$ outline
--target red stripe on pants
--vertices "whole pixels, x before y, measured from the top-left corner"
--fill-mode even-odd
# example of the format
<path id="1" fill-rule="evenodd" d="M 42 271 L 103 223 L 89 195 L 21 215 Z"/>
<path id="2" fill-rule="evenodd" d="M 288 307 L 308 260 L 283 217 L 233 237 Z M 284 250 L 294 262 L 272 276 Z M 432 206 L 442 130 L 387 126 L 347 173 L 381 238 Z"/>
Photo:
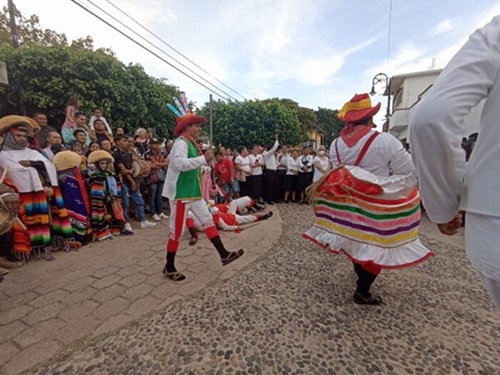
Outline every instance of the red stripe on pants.
<path id="1" fill-rule="evenodd" d="M 219 236 L 219 235 L 218 231 L 214 225 L 212 226 L 210 226 L 205 229 L 205 232 L 209 240 L 213 239 L 215 237 Z"/>
<path id="2" fill-rule="evenodd" d="M 175 230 L 174 235 L 170 234 L 167 244 L 167 252 L 176 253 L 179 246 L 179 239 L 182 233 L 185 217 L 186 212 L 185 208 L 186 204 L 181 201 L 176 201 L 175 224 Z"/>

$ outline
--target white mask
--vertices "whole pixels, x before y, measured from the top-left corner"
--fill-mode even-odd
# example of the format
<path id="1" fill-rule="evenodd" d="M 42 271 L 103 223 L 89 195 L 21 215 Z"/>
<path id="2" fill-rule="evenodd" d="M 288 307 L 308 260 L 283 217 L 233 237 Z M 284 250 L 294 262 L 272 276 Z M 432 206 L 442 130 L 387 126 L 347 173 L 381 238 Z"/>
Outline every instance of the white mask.
<path id="1" fill-rule="evenodd" d="M 317 153 L 319 153 L 319 155 L 325 155 L 325 151 L 323 150 L 321 150 Z"/>

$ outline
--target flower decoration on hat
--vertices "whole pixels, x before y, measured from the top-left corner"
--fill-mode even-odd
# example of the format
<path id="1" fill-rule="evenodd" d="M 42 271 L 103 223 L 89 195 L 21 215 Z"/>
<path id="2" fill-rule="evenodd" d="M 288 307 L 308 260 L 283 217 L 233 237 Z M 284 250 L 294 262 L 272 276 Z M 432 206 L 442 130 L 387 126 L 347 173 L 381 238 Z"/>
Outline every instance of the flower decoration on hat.
<path id="1" fill-rule="evenodd" d="M 379 110 L 381 106 L 381 102 L 372 107 L 370 96 L 366 93 L 363 94 L 356 94 L 350 101 L 346 102 L 338 114 L 338 118 L 342 121 L 348 123 L 355 123 L 373 117 Z"/>
<path id="2" fill-rule="evenodd" d="M 195 115 L 192 110 L 189 106 L 185 93 L 181 92 L 180 96 L 180 100 L 176 96 L 173 99 L 175 106 L 170 103 L 166 103 L 168 108 L 176 117 L 177 124 L 174 130 L 174 135 L 178 136 L 182 134 L 186 129 L 190 125 L 197 124 L 201 124 L 207 121 L 203 117 Z"/>

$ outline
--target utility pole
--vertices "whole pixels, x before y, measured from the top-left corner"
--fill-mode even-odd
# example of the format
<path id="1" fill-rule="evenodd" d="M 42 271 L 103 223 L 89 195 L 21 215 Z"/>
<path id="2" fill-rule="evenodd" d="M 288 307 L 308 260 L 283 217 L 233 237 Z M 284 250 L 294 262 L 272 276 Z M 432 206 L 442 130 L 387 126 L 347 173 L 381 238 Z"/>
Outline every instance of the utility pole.
<path id="1" fill-rule="evenodd" d="M 14 48 L 18 48 L 19 46 L 19 38 L 15 17 L 15 6 L 12 0 L 8 0 L 8 7 L 9 11 L 10 23 L 11 34 L 13 46 Z"/>
<path id="2" fill-rule="evenodd" d="M 9 13 L 11 34 L 13 47 L 16 49 L 19 48 L 19 40 L 20 38 L 18 32 L 15 16 L 15 12 L 16 8 L 12 0 L 8 0 L 8 7 Z M 14 90 L 18 97 L 18 106 L 19 110 L 22 115 L 26 115 L 26 110 L 24 104 L 22 100 L 22 89 L 17 82 L 14 82 Z"/>
<path id="3" fill-rule="evenodd" d="M 213 99 L 212 94 L 209 95 L 210 103 L 210 107 L 209 105 L 210 111 L 209 123 L 210 129 L 210 140 L 209 138 L 210 147 L 213 147 Z"/>

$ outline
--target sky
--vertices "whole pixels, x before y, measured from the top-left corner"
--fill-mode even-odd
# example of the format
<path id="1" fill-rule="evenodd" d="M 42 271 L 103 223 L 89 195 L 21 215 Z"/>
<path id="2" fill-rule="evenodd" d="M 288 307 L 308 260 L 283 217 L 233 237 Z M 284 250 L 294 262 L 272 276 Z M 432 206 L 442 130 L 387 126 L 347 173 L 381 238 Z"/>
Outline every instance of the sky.
<path id="1" fill-rule="evenodd" d="M 74 0 L 98 14 L 182 70 L 226 98 L 230 96 L 238 100 L 264 99 L 276 97 L 293 99 L 302 106 L 314 109 L 321 107 L 338 109 L 355 94 L 370 91 L 373 77 L 380 71 L 390 76 L 444 67 L 473 31 L 489 22 L 495 15 L 500 14 L 500 1 L 488 0 L 392 0 L 392 14 L 390 0 L 353 1 L 343 0 L 183 0 Z M 149 75 L 166 78 L 200 106 L 209 100 L 210 91 L 135 44 L 69 0 L 13 0 L 24 16 L 39 15 L 41 27 L 65 33 L 70 40 L 89 35 L 94 39 L 94 46 L 111 48 L 123 63 L 140 63 Z M 381 95 L 385 87 L 384 82 L 375 86 L 378 94 L 372 97 L 373 103 L 382 101 L 382 109 L 375 120 L 380 126 L 383 122 L 387 99 Z M 204 70 L 203 71 L 179 55 L 117 10 L 113 4 Z M 152 43 L 152 46 L 113 20 L 95 5 L 106 11 Z M 187 67 L 190 71 L 154 47 L 158 47 Z M 199 76 L 214 84 L 226 94 L 211 86 Z M 216 100 L 221 97 L 213 93 Z"/>

